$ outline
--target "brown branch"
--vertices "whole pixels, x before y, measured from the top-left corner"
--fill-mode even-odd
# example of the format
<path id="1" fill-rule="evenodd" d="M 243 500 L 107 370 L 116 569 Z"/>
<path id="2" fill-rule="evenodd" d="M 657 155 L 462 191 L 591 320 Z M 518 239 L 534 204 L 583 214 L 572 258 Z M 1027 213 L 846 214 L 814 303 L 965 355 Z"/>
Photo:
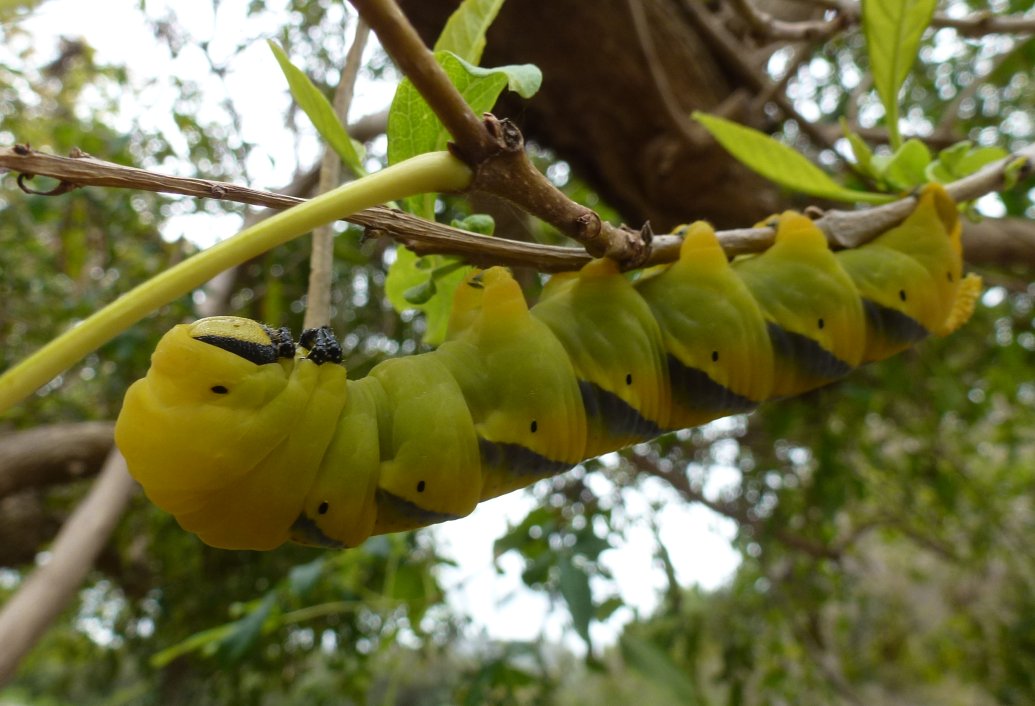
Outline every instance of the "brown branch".
<path id="1" fill-rule="evenodd" d="M 457 155 L 473 167 L 493 155 L 499 149 L 492 137 L 486 130 L 481 120 L 469 107 L 395 2 L 391 0 L 350 0 L 365 22 L 373 29 L 383 47 L 433 110 L 455 141 Z"/>
<path id="2" fill-rule="evenodd" d="M 330 222 L 313 230 L 307 296 L 307 305 L 304 317 L 304 328 L 315 328 L 328 325 L 330 321 L 333 260 L 333 227 Z M 355 81 L 362 64 L 362 56 L 369 34 L 369 26 L 360 18 L 355 31 L 355 36 L 346 56 L 345 64 L 341 72 L 333 103 L 334 111 L 340 122 L 345 122 L 353 98 Z M 337 187 L 341 180 L 341 158 L 333 148 L 327 145 L 321 161 L 318 193 L 325 193 Z"/>
<path id="3" fill-rule="evenodd" d="M 0 611 L 0 687 L 12 679 L 19 663 L 75 595 L 97 556 L 107 541 L 130 497 L 135 486 L 126 469 L 125 462 L 116 450 L 109 455 L 101 474 L 86 497 L 59 532 L 51 548 L 49 561 L 38 567 Z"/>
<path id="4" fill-rule="evenodd" d="M 770 91 L 773 104 L 788 118 L 793 119 L 812 141 L 836 154 L 835 143 L 839 136 L 808 120 L 802 116 L 793 103 L 783 92 L 771 90 L 772 81 L 761 66 L 754 65 L 744 57 L 742 44 L 697 0 L 682 0 L 680 6 L 690 21 L 737 74 L 757 92 Z"/>
<path id="5" fill-rule="evenodd" d="M 480 266 L 497 265 L 530 267 L 546 273 L 576 270 L 592 258 L 582 249 L 533 244 L 488 237 L 423 220 L 395 210 L 379 207 L 365 210 L 348 217 L 348 221 L 365 227 L 371 236 L 390 236 L 420 254 L 452 254 Z M 281 209 L 301 203 L 304 199 L 203 179 L 175 177 L 98 160 L 88 156 L 69 158 L 35 152 L 22 144 L 11 148 L 0 148 L 0 168 L 27 174 L 44 175 L 74 186 L 110 186 L 204 197 L 217 196 L 226 200 Z M 830 210 L 816 222 L 833 243 L 842 247 L 857 247 L 903 220 L 915 208 L 916 198 L 908 197 L 893 203 L 860 211 Z M 1015 158 L 1035 162 L 1034 144 L 1021 149 L 1013 156 L 987 166 L 976 174 L 946 186 L 957 201 L 971 200 L 1002 187 L 1004 166 Z M 717 234 L 724 250 L 730 256 L 762 251 L 772 245 L 775 233 L 769 228 L 745 228 L 721 231 Z M 647 265 L 660 264 L 677 260 L 680 240 L 674 236 L 654 236 Z"/>
<path id="6" fill-rule="evenodd" d="M 593 256 L 613 258 L 627 268 L 643 265 L 650 253 L 649 238 L 639 232 L 620 229 L 602 221 L 594 211 L 570 200 L 533 166 L 524 150 L 523 139 L 514 124 L 486 115 L 484 121 L 476 117 L 393 0 L 351 0 L 363 19 L 370 25 L 385 49 L 428 103 L 455 141 L 451 149 L 471 167 L 475 174 L 471 191 L 483 191 L 505 199 L 549 223 L 566 235 L 582 243 Z"/>
<path id="7" fill-rule="evenodd" d="M 0 436 L 0 498 L 25 489 L 74 480 L 96 474 L 113 445 L 113 424 L 109 422 L 83 422 L 40 426 L 29 430 L 13 432 Z"/>
<path id="8" fill-rule="evenodd" d="M 951 28 L 957 30 L 963 36 L 978 37 L 990 34 L 1012 34 L 1023 35 L 1035 33 L 1035 16 L 1028 15 L 1010 16 L 996 15 L 988 10 L 977 12 L 962 18 L 956 18 L 940 13 L 934 13 L 930 26 L 936 28 Z M 836 11 L 848 23 L 856 24 L 861 20 L 860 4 L 846 0 L 794 0 L 799 3 L 813 5 Z"/>
<path id="9" fill-rule="evenodd" d="M 731 4 L 748 25 L 755 36 L 772 40 L 799 41 L 812 42 L 826 40 L 850 25 L 850 19 L 844 13 L 838 13 L 832 20 L 805 20 L 792 22 L 781 20 L 755 7 L 750 0 L 731 0 Z"/>

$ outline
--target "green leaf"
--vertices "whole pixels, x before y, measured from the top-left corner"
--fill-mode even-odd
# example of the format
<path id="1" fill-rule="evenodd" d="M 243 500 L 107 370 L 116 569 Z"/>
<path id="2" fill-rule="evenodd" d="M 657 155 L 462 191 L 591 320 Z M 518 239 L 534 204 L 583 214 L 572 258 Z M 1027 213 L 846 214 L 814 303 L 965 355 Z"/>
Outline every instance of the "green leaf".
<path id="1" fill-rule="evenodd" d="M 992 163 L 1009 156 L 1009 152 L 1000 147 L 994 146 L 979 147 L 968 152 L 955 166 L 955 173 L 958 178 L 965 177 L 978 171 L 985 166 Z"/>
<path id="2" fill-rule="evenodd" d="M 436 346 L 444 340 L 452 306 L 453 294 L 471 268 L 460 264 L 454 259 L 436 255 L 420 258 L 411 251 L 404 248 L 397 248 L 396 258 L 389 269 L 385 286 L 388 299 L 398 312 L 414 309 L 421 311 L 426 317 L 427 326 L 423 341 Z"/>
<path id="3" fill-rule="evenodd" d="M 938 158 L 929 165 L 925 175 L 929 181 L 937 181 L 943 183 L 954 181 L 974 173 L 986 165 L 1004 158 L 1009 154 L 1006 150 L 995 146 L 974 148 L 970 141 L 962 141 L 953 145 L 939 153 Z"/>
<path id="4" fill-rule="evenodd" d="M 624 660 L 628 666 L 639 672 L 651 683 L 673 696 L 677 702 L 690 706 L 701 702 L 694 684 L 684 671 L 677 666 L 669 655 L 650 642 L 626 633 L 620 638 L 620 649 Z"/>
<path id="5" fill-rule="evenodd" d="M 149 663 L 153 668 L 160 669 L 181 656 L 203 649 L 212 645 L 220 643 L 237 628 L 237 622 L 231 622 L 198 632 L 192 635 L 184 640 L 156 653 L 150 658 Z"/>
<path id="6" fill-rule="evenodd" d="M 486 43 L 485 35 L 488 28 L 494 20 L 503 4 L 504 0 L 465 0 L 450 17 L 442 31 L 434 47 L 435 51 L 449 51 L 469 62 L 475 64 L 479 62 Z"/>
<path id="7" fill-rule="evenodd" d="M 567 604 L 572 617 L 574 627 L 576 631 L 586 644 L 590 653 L 593 651 L 589 633 L 589 627 L 595 612 L 588 575 L 581 569 L 574 564 L 570 555 L 563 554 L 558 556 L 559 574 L 559 591 Z"/>
<path id="8" fill-rule="evenodd" d="M 841 124 L 843 132 L 851 147 L 857 169 L 862 173 L 872 178 L 876 176 L 872 163 L 873 157 L 873 151 L 859 135 L 849 129 L 847 121 L 841 117 Z"/>
<path id="9" fill-rule="evenodd" d="M 929 24 L 933 15 L 937 0 L 862 0 L 862 19 L 874 84 L 885 108 L 887 126 L 890 132 L 892 148 L 898 148 L 901 141 L 898 126 L 898 93 L 916 58 L 922 34 Z"/>
<path id="10" fill-rule="evenodd" d="M 908 191 L 927 182 L 926 170 L 931 162 L 931 153 L 927 146 L 918 139 L 913 138 L 905 142 L 891 157 L 884 166 L 881 176 L 893 190 L 902 191 Z"/>
<path id="11" fill-rule="evenodd" d="M 693 117 L 700 122 L 717 141 L 738 160 L 764 177 L 787 188 L 814 196 L 850 202 L 883 203 L 894 199 L 888 195 L 854 190 L 843 187 L 796 151 L 765 134 L 753 129 L 725 119 L 695 111 Z"/>
<path id="12" fill-rule="evenodd" d="M 389 112 L 388 123 L 388 160 L 391 165 L 422 153 L 445 149 L 450 136 L 440 121 L 410 81 L 404 80 L 398 87 Z M 435 52 L 435 57 L 464 99 L 476 114 L 487 112 L 492 108 L 504 88 L 509 86 L 523 97 L 529 97 L 535 93 L 541 83 L 541 72 L 532 65 L 505 66 L 493 69 L 485 69 L 472 65 L 449 51 Z M 414 214 L 429 220 L 434 218 L 434 194 L 404 200 L 404 206 Z"/>
<path id="13" fill-rule="evenodd" d="M 365 174 L 360 157 L 352 140 L 336 114 L 331 104 L 319 89 L 313 84 L 305 73 L 290 63 L 286 54 L 280 46 L 272 40 L 267 41 L 288 83 L 290 91 L 297 104 L 309 118 L 319 133 L 335 151 L 346 165 L 359 177 Z"/>
<path id="14" fill-rule="evenodd" d="M 490 236 L 494 234 L 495 223 L 493 217 L 488 214 L 474 213 L 462 219 L 454 219 L 450 225 L 455 228 L 465 230 L 483 235 Z"/>

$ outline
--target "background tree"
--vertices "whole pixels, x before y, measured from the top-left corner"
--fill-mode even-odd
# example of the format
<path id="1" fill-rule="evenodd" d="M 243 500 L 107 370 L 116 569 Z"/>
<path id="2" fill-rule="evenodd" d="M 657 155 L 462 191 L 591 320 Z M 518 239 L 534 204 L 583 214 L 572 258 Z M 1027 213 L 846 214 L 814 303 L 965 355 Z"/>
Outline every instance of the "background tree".
<path id="1" fill-rule="evenodd" d="M 1031 192 L 1021 188 L 1002 194 L 999 219 L 974 226 L 967 254 L 993 284 L 976 319 L 960 335 L 860 372 L 841 384 L 728 423 L 680 433 L 535 486 L 539 507 L 496 544 L 525 558 L 527 585 L 558 598 L 589 649 L 588 670 L 571 669 L 573 658 L 545 644 L 472 645 L 438 588 L 434 567 L 443 560 L 426 534 L 380 538 L 340 555 L 290 547 L 260 556 L 208 550 L 138 498 L 72 608 L 22 665 L 10 693 L 26 701 L 200 703 L 311 702 L 580 702 L 623 703 L 647 693 L 679 703 L 872 702 L 1027 703 L 1033 695 L 1032 591 L 1031 422 L 1033 392 L 1025 374 L 1035 342 L 1030 313 Z M 484 65 L 535 62 L 544 72 L 543 90 L 530 101 L 507 99 L 495 111 L 513 116 L 566 192 L 636 226 L 648 218 L 657 231 L 702 216 L 721 226 L 745 225 L 793 199 L 736 164 L 687 115 L 693 108 L 717 112 L 778 134 L 821 163 L 844 170 L 837 117 L 876 143 L 884 137 L 854 6 L 827 2 L 733 2 L 710 7 L 694 2 L 590 3 L 511 1 L 490 29 Z M 148 193 L 88 188 L 60 198 L 26 197 L 7 178 L 0 227 L 0 325 L 5 369 L 72 322 L 190 250 L 155 237 L 170 203 Z M 81 479 L 100 466 L 108 426 L 66 427 L 40 439 L 13 430 L 76 420 L 114 418 L 125 386 L 142 372 L 157 336 L 198 304 L 184 299 L 106 347 L 6 418 L 6 444 L 30 444 L 29 469 L 5 462 L 2 503 L 3 591 L 16 590 L 37 553 L 85 491 Z M 197 165 L 199 177 L 247 181 L 244 145 L 228 126 L 196 121 L 197 91 L 180 84 L 179 136 L 112 130 L 126 70 L 95 65 L 87 41 L 72 38 L 46 67 L 34 61 L 31 46 L 0 72 L 0 137 L 62 153 L 77 148 L 114 162 L 157 168 L 173 156 Z M 1000 3 L 995 16 L 971 15 L 966 2 L 943 3 L 907 89 L 908 127 L 936 149 L 962 138 L 1009 148 L 1032 143 L 1032 24 L 1025 2 Z M 737 522 L 742 563 L 728 586 L 712 593 L 678 585 L 670 558 L 694 547 L 657 544 L 657 559 L 670 578 L 661 608 L 631 624 L 613 651 L 590 643 L 589 625 L 621 607 L 600 556 L 628 529 L 624 498 L 651 478 Z M 393 252 L 385 239 L 361 246 L 357 230 L 336 237 L 334 324 L 348 333 L 349 369 L 360 375 L 385 356 L 419 350 L 422 323 L 385 305 L 385 270 Z M 305 304 L 305 245 L 295 242 L 237 270 L 223 306 L 233 312 L 299 328 Z M 339 4 L 294 2 L 276 39 L 315 76 L 348 83 Z M 457 3 L 402 2 L 429 45 Z M 493 210 L 504 234 L 558 238 L 510 209 L 477 201 L 476 210 Z M 174 15 L 151 19 L 156 36 L 175 52 L 191 42 Z M 718 498 L 702 489 L 713 468 L 733 465 L 740 480 Z M 30 452 L 75 434 L 87 440 L 52 459 Z M 306 194 L 318 179 L 299 175 L 291 190 Z M 3 25 L 4 39 L 17 46 L 18 23 Z M 449 200 L 446 213 L 464 216 L 471 206 Z M 366 71 L 391 73 L 383 54 Z M 84 108 L 83 91 L 109 97 Z M 588 474 L 611 480 L 604 493 Z M 272 12 L 253 2 L 249 13 Z"/>

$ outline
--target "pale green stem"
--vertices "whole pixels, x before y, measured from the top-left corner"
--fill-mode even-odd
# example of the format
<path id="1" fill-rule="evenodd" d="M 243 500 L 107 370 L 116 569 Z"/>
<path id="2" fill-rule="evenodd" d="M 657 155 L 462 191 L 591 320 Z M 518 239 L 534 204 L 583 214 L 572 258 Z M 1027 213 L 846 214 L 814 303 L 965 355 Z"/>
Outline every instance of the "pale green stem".
<path id="1" fill-rule="evenodd" d="M 342 186 L 265 220 L 153 277 L 59 336 L 0 376 L 0 415 L 79 360 L 155 310 L 202 285 L 220 272 L 245 262 L 318 226 L 385 202 L 423 193 L 461 191 L 469 185 L 473 174 L 468 167 L 445 151 L 418 156 Z"/>

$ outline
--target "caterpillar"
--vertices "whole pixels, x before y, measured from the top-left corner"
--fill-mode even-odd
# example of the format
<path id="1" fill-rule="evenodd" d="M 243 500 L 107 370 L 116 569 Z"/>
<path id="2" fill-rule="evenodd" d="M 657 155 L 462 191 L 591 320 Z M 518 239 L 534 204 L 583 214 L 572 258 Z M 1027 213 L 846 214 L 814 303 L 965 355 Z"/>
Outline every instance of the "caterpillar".
<path id="1" fill-rule="evenodd" d="M 981 283 L 975 275 L 963 276 L 957 206 L 940 186 L 927 186 L 909 218 L 861 248 L 832 253 L 823 234 L 809 218 L 789 210 L 775 218 L 776 243 L 765 252 L 728 261 L 711 226 L 701 222 L 679 229 L 683 239 L 678 260 L 628 278 L 609 260 L 595 260 L 578 272 L 553 276 L 531 310 L 509 271 L 496 267 L 472 273 L 455 293 L 446 342 L 432 352 L 383 361 L 362 379 L 348 380 L 340 347 L 329 329 L 308 329 L 294 342 L 290 332 L 236 317 L 214 317 L 174 327 L 158 343 L 147 375 L 129 388 L 115 430 L 117 444 L 149 498 L 205 542 L 215 547 L 266 550 L 288 541 L 328 547 L 353 547 L 372 535 L 420 527 L 465 516 L 483 501 L 568 469 L 583 460 L 675 430 L 755 408 L 760 402 L 799 394 L 837 380 L 860 365 L 896 354 L 931 334 L 946 335 L 970 318 Z"/>

